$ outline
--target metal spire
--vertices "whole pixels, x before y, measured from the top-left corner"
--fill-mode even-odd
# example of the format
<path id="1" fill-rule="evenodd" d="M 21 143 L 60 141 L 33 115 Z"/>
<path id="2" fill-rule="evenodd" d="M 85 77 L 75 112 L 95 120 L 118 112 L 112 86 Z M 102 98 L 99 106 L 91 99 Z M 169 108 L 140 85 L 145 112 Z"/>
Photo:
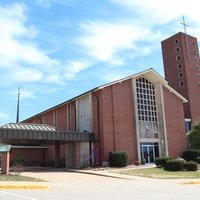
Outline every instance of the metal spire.
<path id="1" fill-rule="evenodd" d="M 19 123 L 19 108 L 20 94 L 20 86 L 18 89 L 18 97 L 17 106 L 17 110 L 16 123 Z"/>

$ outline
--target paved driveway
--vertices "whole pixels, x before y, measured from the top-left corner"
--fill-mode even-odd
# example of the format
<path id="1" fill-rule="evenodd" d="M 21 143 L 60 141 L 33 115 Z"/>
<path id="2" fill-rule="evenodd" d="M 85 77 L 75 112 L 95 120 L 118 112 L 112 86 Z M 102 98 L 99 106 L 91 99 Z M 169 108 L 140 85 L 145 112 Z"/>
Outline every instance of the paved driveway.
<path id="1" fill-rule="evenodd" d="M 42 171 L 38 172 L 24 172 L 23 174 L 27 176 L 32 176 L 44 179 L 50 181 L 50 182 L 44 184 L 50 185 L 51 189 L 43 190 L 0 190 L 0 199 L 5 200 L 13 199 L 18 200 L 41 200 L 45 199 L 52 200 L 94 200 L 134 200 L 132 199 L 145 200 L 199 200 L 200 194 L 200 184 L 185 184 L 187 185 L 182 184 L 192 180 L 162 180 L 146 178 L 132 177 L 121 175 L 116 175 L 107 171 L 84 171 L 87 173 L 78 173 L 81 171 L 73 172 L 67 172 L 62 170 L 58 171 L 53 170 L 49 172 Z M 200 181 L 200 180 L 195 180 L 196 182 Z M 94 174 L 87 174 L 92 173 Z"/>

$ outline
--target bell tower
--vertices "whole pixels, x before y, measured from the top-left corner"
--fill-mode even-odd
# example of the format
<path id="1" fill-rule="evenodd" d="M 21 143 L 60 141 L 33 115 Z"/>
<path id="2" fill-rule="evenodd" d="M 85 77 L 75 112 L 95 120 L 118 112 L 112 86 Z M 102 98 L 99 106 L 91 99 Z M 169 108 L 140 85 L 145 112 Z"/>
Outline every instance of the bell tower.
<path id="1" fill-rule="evenodd" d="M 183 22 L 185 33 L 180 32 L 168 38 L 161 42 L 163 59 L 165 75 L 165 78 L 168 82 L 171 87 L 172 87 L 183 96 L 189 101 L 184 105 L 184 109 L 186 121 L 191 121 L 192 123 L 197 120 L 200 120 L 200 62 L 197 38 L 187 34 L 186 31 L 186 25 L 184 19 Z"/>

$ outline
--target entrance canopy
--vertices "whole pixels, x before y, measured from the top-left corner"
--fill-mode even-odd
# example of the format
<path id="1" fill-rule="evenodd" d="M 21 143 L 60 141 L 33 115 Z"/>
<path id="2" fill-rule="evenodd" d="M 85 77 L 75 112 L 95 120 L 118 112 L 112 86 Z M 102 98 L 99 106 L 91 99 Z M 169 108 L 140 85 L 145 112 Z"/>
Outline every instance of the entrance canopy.
<path id="1" fill-rule="evenodd" d="M 21 141 L 34 142 L 40 141 L 43 143 L 54 143 L 59 142 L 61 143 L 73 141 L 86 142 L 93 141 L 94 139 L 94 135 L 93 133 L 83 132 L 67 132 L 59 130 L 58 130 L 54 127 L 44 124 L 38 124 L 18 123 L 10 123 L 0 127 L 0 142 L 9 141 Z"/>

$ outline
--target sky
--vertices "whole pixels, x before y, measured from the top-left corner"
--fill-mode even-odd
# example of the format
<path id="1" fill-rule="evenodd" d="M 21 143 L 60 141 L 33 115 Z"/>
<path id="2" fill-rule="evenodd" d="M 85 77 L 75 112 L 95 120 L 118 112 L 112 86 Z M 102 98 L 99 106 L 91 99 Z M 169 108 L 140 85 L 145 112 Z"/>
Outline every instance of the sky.
<path id="1" fill-rule="evenodd" d="M 181 24 L 183 15 L 188 25 L 187 33 L 200 39 L 200 27 L 199 0 L 184 1 L 180 0 L 170 0 L 166 1 L 156 0 L 42 0 L 0 0 L 0 125 L 2 125 L 16 121 L 17 99 L 18 87 L 20 87 L 20 120 L 23 120 L 74 97 L 103 84 L 125 77 L 150 68 L 153 68 L 164 77 L 161 47 L 161 41 L 179 32 L 184 30 Z"/>

